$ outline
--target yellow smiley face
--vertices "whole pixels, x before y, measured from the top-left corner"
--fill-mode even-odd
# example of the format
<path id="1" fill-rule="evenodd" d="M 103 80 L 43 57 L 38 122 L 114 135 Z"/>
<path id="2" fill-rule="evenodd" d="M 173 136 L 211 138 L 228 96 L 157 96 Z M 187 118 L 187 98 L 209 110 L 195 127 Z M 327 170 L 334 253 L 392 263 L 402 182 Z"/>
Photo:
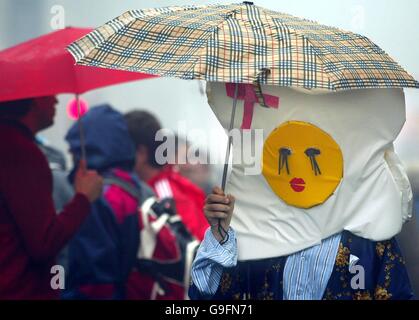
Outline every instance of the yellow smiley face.
<path id="1" fill-rule="evenodd" d="M 263 151 L 262 173 L 276 195 L 289 205 L 301 208 L 310 208 L 324 203 L 334 192 L 343 177 L 343 156 L 340 147 L 328 133 L 309 123 L 297 121 L 291 121 L 283 124 L 274 130 L 265 141 Z"/>

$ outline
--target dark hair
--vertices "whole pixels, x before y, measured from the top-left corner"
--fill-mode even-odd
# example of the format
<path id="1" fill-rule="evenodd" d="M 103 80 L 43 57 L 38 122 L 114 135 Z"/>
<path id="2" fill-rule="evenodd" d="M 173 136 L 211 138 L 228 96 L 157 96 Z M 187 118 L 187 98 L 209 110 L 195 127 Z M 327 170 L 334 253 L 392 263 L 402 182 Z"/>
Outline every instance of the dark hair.
<path id="1" fill-rule="evenodd" d="M 0 102 L 0 118 L 3 119 L 9 119 L 18 120 L 25 116 L 30 110 L 32 106 L 34 101 L 31 97 L 27 99 L 15 100 L 10 101 Z"/>
<path id="2" fill-rule="evenodd" d="M 140 146 L 145 146 L 147 149 L 149 154 L 148 161 L 151 166 L 158 168 L 162 166 L 156 162 L 155 155 L 156 150 L 161 143 L 160 141 L 156 141 L 155 137 L 157 132 L 161 129 L 161 125 L 158 119 L 152 114 L 146 111 L 139 110 L 135 110 L 127 113 L 124 115 L 127 125 L 129 133 L 131 137 L 134 142 L 136 149 Z"/>

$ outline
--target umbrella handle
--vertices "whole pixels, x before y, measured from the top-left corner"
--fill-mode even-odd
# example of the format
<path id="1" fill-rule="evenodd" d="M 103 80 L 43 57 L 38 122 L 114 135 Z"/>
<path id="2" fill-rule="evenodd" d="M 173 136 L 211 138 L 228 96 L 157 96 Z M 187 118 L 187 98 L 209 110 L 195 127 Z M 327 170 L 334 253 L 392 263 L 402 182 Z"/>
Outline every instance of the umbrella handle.
<path id="1" fill-rule="evenodd" d="M 81 154 L 81 160 L 84 160 L 87 168 L 87 162 L 85 142 L 85 137 L 83 125 L 81 119 L 82 117 L 80 103 L 79 95 L 77 93 L 76 96 L 76 100 L 78 116 L 78 123 L 80 140 Z"/>
<path id="2" fill-rule="evenodd" d="M 222 180 L 222 190 L 225 191 L 227 175 L 231 148 L 232 142 L 232 137 L 230 133 L 234 126 L 234 122 L 237 104 L 238 92 L 239 85 L 236 82 L 235 87 L 234 94 L 233 107 L 232 109 L 230 121 L 228 135 L 228 142 L 225 156 L 225 160 L 223 173 Z"/>
<path id="3" fill-rule="evenodd" d="M 223 173 L 222 180 L 222 184 L 221 184 L 223 192 L 225 191 L 228 169 L 230 154 L 231 150 L 232 140 L 231 132 L 234 126 L 235 115 L 236 111 L 238 94 L 238 90 L 239 86 L 238 83 L 235 83 L 234 97 L 233 104 L 230 121 L 228 135 L 228 142 L 225 156 L 225 160 Z M 221 245 L 222 245 L 228 241 L 229 237 L 228 233 L 223 227 L 221 224 L 221 219 L 218 219 L 218 231 L 219 233 L 222 237 Z"/>

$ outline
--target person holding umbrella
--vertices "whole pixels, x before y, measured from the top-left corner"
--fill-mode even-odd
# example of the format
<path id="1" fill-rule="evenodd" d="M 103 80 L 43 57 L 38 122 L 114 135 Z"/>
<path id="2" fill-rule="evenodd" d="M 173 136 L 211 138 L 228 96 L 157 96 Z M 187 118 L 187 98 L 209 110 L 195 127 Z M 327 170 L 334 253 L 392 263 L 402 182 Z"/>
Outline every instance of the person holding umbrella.
<path id="1" fill-rule="evenodd" d="M 412 294 L 403 258 L 394 237 L 411 215 L 411 190 L 400 162 L 392 146 L 405 121 L 405 102 L 402 88 L 419 88 L 419 83 L 379 47 L 364 36 L 264 8 L 246 1 L 240 4 L 197 6 L 177 6 L 155 9 L 129 11 L 95 30 L 68 47 L 79 65 L 150 73 L 155 75 L 207 81 L 208 103 L 229 135 L 234 128 L 250 133 L 260 133 L 260 142 L 233 143 L 230 135 L 221 187 L 207 199 L 206 214 L 212 226 L 207 232 L 194 263 L 192 277 L 195 288 L 190 298 L 248 299 L 410 299 Z M 254 154 L 258 155 L 256 160 L 235 162 L 235 154 Z M 228 163 L 231 145 L 234 165 L 227 182 Z M 362 266 L 364 273 L 358 277 L 352 277 Z M 239 116 L 235 119 L 236 108 Z"/>
<path id="2" fill-rule="evenodd" d="M 0 103 L 0 133 L 2 137 L 0 144 L 1 155 L 0 165 L 0 245 L 2 249 L 0 253 L 0 299 L 56 299 L 59 293 L 51 288 L 51 268 L 54 264 L 55 257 L 80 226 L 90 211 L 90 205 L 100 196 L 102 188 L 102 178 L 94 171 L 87 170 L 85 162 L 81 162 L 75 180 L 75 195 L 60 215 L 56 215 L 52 198 L 52 181 L 51 172 L 44 155 L 35 143 L 34 135 L 53 124 L 56 100 L 55 96 L 11 101 Z"/>
<path id="3" fill-rule="evenodd" d="M 0 180 L 0 244 L 2 248 L 0 255 L 0 299 L 44 299 L 57 298 L 59 294 L 50 288 L 50 269 L 54 262 L 54 258 L 76 231 L 90 211 L 90 204 L 101 195 L 102 179 L 95 171 L 88 171 L 84 160 L 80 161 L 75 181 L 75 196 L 68 206 L 64 208 L 62 214 L 56 217 L 52 199 L 52 178 L 47 162 L 35 142 L 34 135 L 53 124 L 56 100 L 55 95 L 62 93 L 74 93 L 78 102 L 79 95 L 94 89 L 124 82 L 149 78 L 150 75 L 126 72 L 75 67 L 72 57 L 64 48 L 69 44 L 92 30 L 87 28 L 76 28 L 68 27 L 27 41 L 10 48 L 0 51 L 0 67 L 2 74 L 0 89 L 0 130 L 2 137 L 0 148 L 2 150 Z M 80 127 L 81 137 L 84 130 Z"/>

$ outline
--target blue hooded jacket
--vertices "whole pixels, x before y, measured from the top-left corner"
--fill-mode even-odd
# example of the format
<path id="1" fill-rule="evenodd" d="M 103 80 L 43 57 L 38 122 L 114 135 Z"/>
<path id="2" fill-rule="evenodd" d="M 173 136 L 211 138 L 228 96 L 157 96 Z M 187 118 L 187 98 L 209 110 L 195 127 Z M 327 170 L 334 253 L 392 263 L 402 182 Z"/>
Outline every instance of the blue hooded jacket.
<path id="1" fill-rule="evenodd" d="M 123 299 L 125 295 L 125 285 L 130 271 L 135 263 L 139 244 L 139 230 L 137 210 L 138 199 L 134 198 L 123 189 L 114 185 L 105 184 L 103 195 L 92 206 L 92 211 L 78 232 L 69 244 L 69 269 L 67 274 L 66 291 L 62 298 L 69 299 Z M 139 182 L 130 172 L 135 160 L 135 148 L 130 136 L 123 116 L 107 104 L 93 108 L 83 116 L 82 121 L 85 139 L 87 162 L 88 168 L 96 170 L 103 176 L 117 178 L 140 190 L 148 187 Z M 81 158 L 80 137 L 78 123 L 75 123 L 65 136 L 76 164 Z M 131 203 L 130 209 L 122 209 L 118 211 L 131 210 L 133 212 L 115 212 L 115 200 L 118 208 L 128 208 L 127 202 Z M 72 179 L 77 168 L 73 168 L 70 179 Z M 152 196 L 152 191 L 146 191 Z"/>

